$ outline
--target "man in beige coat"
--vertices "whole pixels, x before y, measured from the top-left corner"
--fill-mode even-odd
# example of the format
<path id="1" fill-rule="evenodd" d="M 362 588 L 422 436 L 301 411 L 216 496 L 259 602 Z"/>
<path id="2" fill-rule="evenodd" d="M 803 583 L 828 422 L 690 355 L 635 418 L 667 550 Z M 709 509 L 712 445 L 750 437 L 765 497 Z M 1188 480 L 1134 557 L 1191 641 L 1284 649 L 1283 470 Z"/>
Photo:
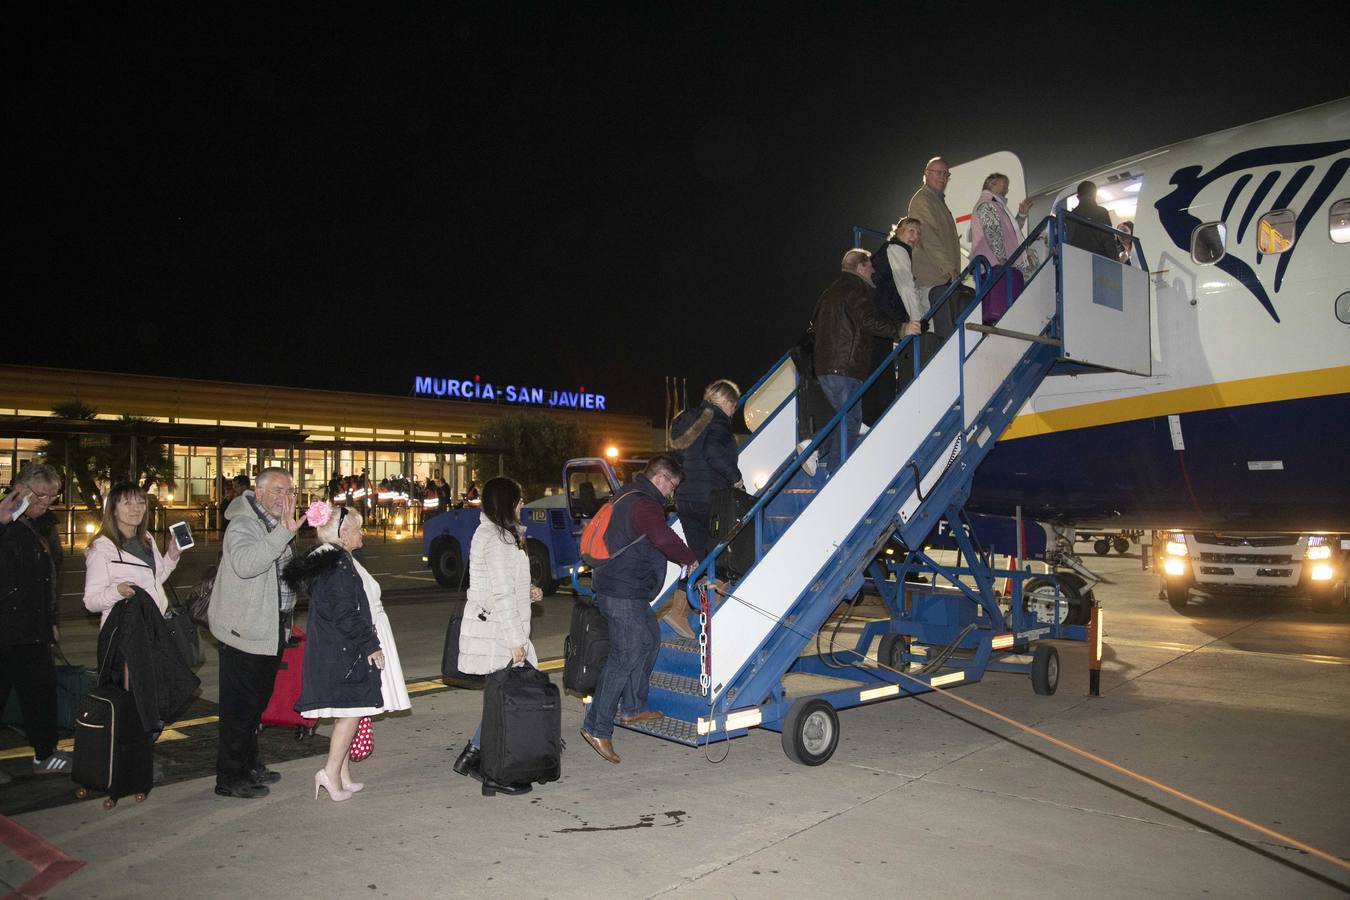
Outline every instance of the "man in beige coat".
<path id="1" fill-rule="evenodd" d="M 945 201 L 945 192 L 950 176 L 950 167 L 942 157 L 935 157 L 926 164 L 923 176 L 923 183 L 910 200 L 908 215 L 920 221 L 923 240 L 913 251 L 913 275 L 927 318 L 932 305 L 940 298 L 942 290 L 934 292 L 934 288 L 944 288 L 959 276 L 961 265 L 959 240 L 954 218 Z M 949 336 L 954 329 L 954 317 L 959 311 L 956 305 L 962 298 L 954 297 L 931 318 L 935 333 L 941 337 Z"/>

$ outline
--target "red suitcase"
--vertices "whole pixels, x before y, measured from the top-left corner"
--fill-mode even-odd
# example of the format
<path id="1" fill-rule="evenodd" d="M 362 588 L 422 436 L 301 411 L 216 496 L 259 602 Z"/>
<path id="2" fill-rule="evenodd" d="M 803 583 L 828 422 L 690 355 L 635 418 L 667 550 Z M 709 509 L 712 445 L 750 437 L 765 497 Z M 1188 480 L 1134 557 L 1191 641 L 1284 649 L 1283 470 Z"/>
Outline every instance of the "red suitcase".
<path id="1" fill-rule="evenodd" d="M 267 726 L 295 726 L 297 730 L 297 740 L 313 735 L 317 726 L 317 720 L 300 715 L 293 709 L 301 694 L 305 632 L 298 627 L 292 626 L 292 635 L 281 657 L 271 698 L 261 717 L 261 724 Z"/>

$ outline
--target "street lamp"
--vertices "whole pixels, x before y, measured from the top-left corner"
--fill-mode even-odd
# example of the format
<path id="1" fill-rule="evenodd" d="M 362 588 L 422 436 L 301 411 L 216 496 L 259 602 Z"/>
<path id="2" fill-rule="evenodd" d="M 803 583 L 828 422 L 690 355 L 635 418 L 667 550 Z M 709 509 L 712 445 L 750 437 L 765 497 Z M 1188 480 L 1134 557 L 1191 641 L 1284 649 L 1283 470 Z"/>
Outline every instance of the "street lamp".
<path id="1" fill-rule="evenodd" d="M 606 457 L 612 460 L 617 459 L 619 452 L 618 447 L 611 445 L 606 448 L 605 453 Z"/>

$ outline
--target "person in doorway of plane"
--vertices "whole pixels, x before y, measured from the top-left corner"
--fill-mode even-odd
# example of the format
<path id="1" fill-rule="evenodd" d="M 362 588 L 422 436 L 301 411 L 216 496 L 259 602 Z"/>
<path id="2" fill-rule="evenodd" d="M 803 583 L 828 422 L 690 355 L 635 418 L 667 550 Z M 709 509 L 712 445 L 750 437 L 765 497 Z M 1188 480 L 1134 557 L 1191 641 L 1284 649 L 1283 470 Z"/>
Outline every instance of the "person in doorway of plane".
<path id="1" fill-rule="evenodd" d="M 1118 227 L 1118 231 L 1124 232 L 1125 236 L 1117 236 L 1116 240 L 1119 251 L 1118 259 L 1123 265 L 1134 266 L 1134 243 L 1131 239 L 1133 232 L 1134 223 L 1128 220 L 1121 223 Z"/>
<path id="2" fill-rule="evenodd" d="M 1114 235 L 1110 230 L 1112 226 L 1109 212 L 1097 202 L 1097 186 L 1091 180 L 1085 180 L 1077 186 L 1077 205 L 1069 214 L 1065 231 L 1065 243 L 1116 261 L 1119 257 L 1119 248 Z"/>

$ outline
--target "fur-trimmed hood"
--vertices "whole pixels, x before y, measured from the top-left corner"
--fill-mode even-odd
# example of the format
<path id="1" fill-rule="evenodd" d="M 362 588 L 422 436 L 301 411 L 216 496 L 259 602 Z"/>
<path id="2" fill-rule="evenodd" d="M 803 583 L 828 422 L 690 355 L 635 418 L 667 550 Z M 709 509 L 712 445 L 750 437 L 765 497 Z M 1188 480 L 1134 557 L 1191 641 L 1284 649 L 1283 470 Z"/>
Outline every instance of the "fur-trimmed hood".
<path id="1" fill-rule="evenodd" d="M 721 411 L 705 400 L 697 409 L 689 409 L 679 414 L 671 425 L 671 448 L 678 450 L 686 450 L 695 442 L 713 420 L 713 417 Z"/>
<path id="2" fill-rule="evenodd" d="M 294 590 L 307 589 L 316 579 L 337 569 L 348 556 L 338 545 L 326 543 L 320 545 L 306 555 L 293 557 L 283 570 L 283 578 Z"/>

